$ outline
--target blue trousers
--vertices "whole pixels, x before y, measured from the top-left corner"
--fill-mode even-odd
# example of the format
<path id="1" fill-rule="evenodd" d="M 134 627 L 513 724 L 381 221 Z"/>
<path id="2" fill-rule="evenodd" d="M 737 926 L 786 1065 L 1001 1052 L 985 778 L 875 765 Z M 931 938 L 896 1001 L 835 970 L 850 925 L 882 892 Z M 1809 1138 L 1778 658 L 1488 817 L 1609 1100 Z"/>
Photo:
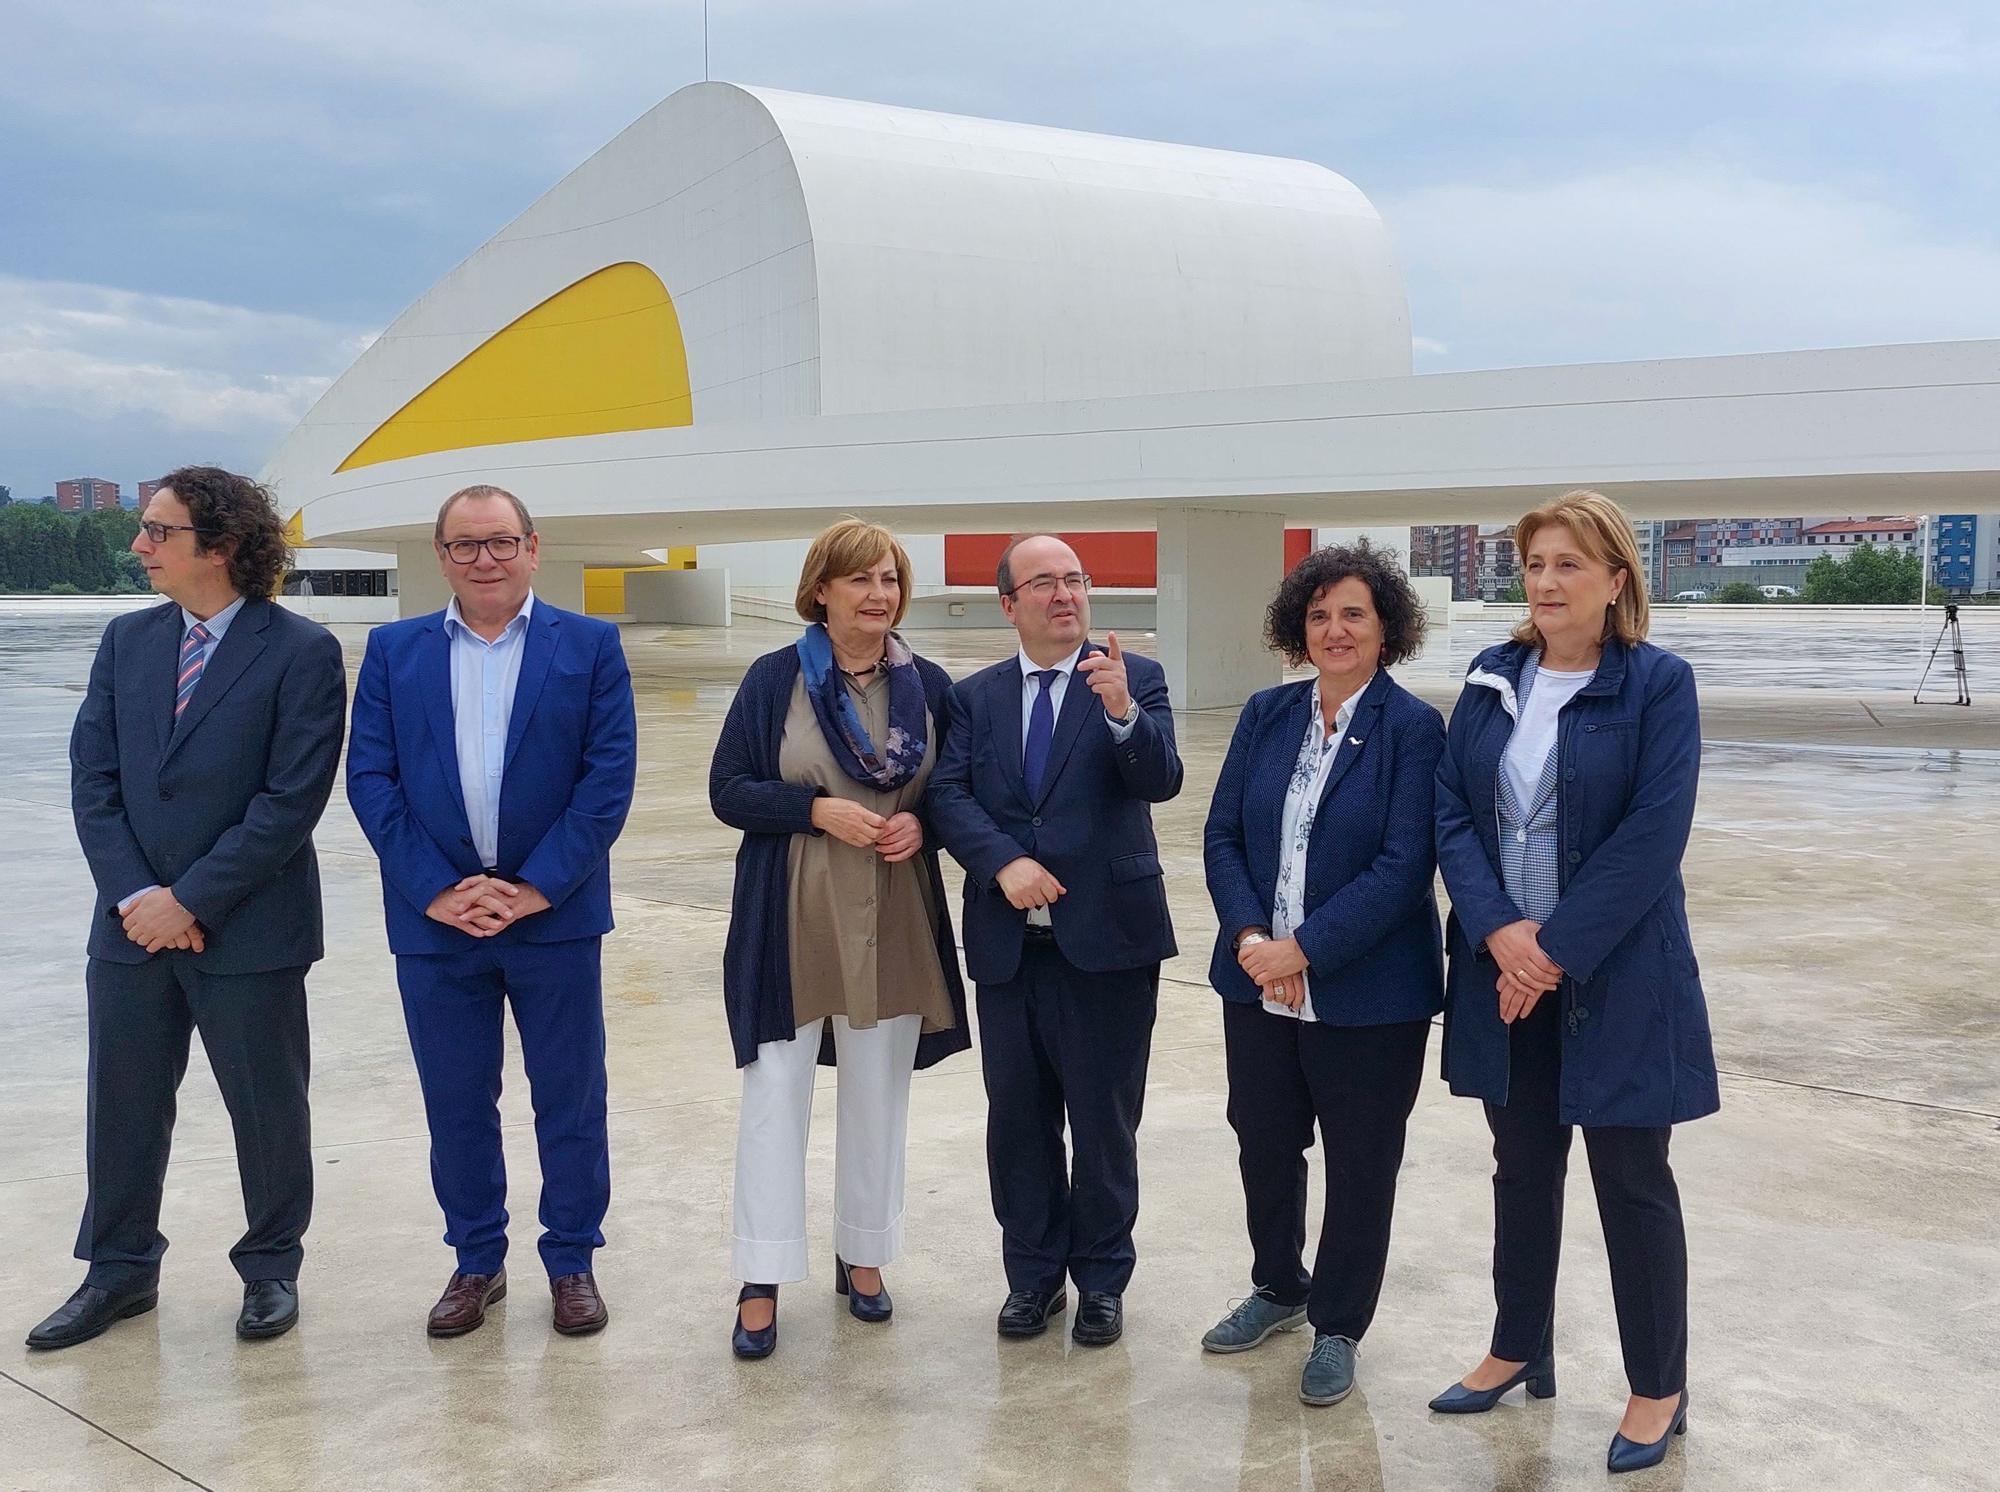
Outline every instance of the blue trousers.
<path id="1" fill-rule="evenodd" d="M 542 1176 L 539 1253 L 551 1278 L 590 1271 L 610 1193 L 604 1032 L 599 938 L 546 944 L 489 939 L 459 953 L 397 957 L 398 980 L 430 1130 L 432 1180 L 447 1225 L 444 1240 L 456 1250 L 461 1273 L 491 1275 L 499 1271 L 507 1250 L 506 1182 L 498 1104 L 502 1086 L 503 1006 L 511 1004 L 531 1093 Z"/>
<path id="2" fill-rule="evenodd" d="M 1137 1259 L 1132 1236 L 1139 1208 L 1137 1144 L 1157 1000 L 1159 965 L 1094 974 L 1074 969 L 1052 943 L 1029 942 L 1014 980 L 978 986 L 979 1043 L 988 1102 L 987 1154 L 994 1210 L 1003 1232 L 1003 1260 L 1010 1290 L 1058 1290 L 1067 1274 L 1080 1290 L 1123 1294 Z"/>

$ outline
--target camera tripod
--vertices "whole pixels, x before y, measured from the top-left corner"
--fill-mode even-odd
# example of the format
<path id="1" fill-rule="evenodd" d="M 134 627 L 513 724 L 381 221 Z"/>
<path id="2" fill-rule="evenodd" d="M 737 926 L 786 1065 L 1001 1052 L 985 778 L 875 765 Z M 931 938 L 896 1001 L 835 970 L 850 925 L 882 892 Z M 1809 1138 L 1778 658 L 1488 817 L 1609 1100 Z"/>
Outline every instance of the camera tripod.
<path id="1" fill-rule="evenodd" d="M 1926 703 L 1921 697 L 1924 684 L 1948 633 L 1952 643 L 1953 666 L 1958 697 L 1952 700 L 1934 700 L 1929 703 L 1969 706 L 1971 702 L 1967 669 L 1957 607 L 1956 603 L 1945 603 L 1945 619 L 1919 682 L 1913 703 Z"/>

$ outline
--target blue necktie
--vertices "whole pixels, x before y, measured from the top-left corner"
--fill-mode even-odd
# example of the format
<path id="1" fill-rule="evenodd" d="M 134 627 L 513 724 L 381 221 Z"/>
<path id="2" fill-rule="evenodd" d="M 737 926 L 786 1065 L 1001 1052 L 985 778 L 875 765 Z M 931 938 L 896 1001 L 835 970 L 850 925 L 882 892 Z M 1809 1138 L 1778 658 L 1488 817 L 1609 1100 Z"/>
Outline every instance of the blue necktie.
<path id="1" fill-rule="evenodd" d="M 1023 756 L 1024 779 L 1031 798 L 1039 796 L 1042 778 L 1046 768 L 1053 734 L 1054 714 L 1051 691 L 1054 683 L 1061 675 L 1061 670 L 1050 669 L 1034 672 L 1030 676 L 1040 681 L 1040 690 L 1033 702 Z"/>
<path id="2" fill-rule="evenodd" d="M 196 623 L 186 635 L 180 655 L 177 678 L 174 714 L 178 722 L 203 674 L 207 647 L 213 635 L 200 623 Z"/>

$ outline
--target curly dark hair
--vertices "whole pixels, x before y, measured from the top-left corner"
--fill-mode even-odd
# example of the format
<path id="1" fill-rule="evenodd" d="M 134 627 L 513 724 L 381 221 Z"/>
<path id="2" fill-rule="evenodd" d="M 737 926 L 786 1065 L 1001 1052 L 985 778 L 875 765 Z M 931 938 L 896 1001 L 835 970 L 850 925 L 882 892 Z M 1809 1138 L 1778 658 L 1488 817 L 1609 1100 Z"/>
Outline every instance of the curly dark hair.
<path id="1" fill-rule="evenodd" d="M 1310 553 L 1285 577 L 1270 603 L 1266 616 L 1265 641 L 1294 667 L 1307 663 L 1306 620 L 1314 600 L 1330 587 L 1347 578 L 1359 578 L 1367 585 L 1383 631 L 1382 665 L 1390 667 L 1419 653 L 1427 631 L 1424 606 L 1393 551 L 1376 548 L 1365 536 L 1352 544 L 1332 545 Z"/>
<path id="2" fill-rule="evenodd" d="M 291 551 L 275 500 L 270 491 L 252 479 L 212 466 L 188 466 L 171 471 L 161 482 L 188 507 L 198 550 L 205 553 L 227 549 L 229 578 L 238 595 L 267 599 L 277 593 L 290 567 Z"/>

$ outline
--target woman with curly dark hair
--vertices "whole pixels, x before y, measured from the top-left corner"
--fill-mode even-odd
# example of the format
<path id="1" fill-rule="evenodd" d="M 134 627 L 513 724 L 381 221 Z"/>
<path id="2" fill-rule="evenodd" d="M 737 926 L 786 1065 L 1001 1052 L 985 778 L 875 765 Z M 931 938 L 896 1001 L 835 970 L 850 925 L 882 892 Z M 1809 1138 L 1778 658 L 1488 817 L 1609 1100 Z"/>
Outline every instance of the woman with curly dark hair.
<path id="1" fill-rule="evenodd" d="M 1252 1291 L 1202 1339 L 1209 1352 L 1238 1353 L 1309 1321 L 1317 1334 L 1301 1375 L 1300 1399 L 1314 1405 L 1336 1403 L 1353 1387 L 1356 1349 L 1374 1314 L 1383 1278 L 1406 1125 L 1420 1085 L 1430 1020 L 1443 1003 L 1441 944 L 1433 892 L 1433 782 L 1445 735 L 1440 713 L 1399 686 L 1386 670 L 1417 652 L 1425 632 L 1422 604 L 1392 556 L 1363 542 L 1313 552 L 1286 577 L 1268 609 L 1267 642 L 1294 666 L 1311 663 L 1316 675 L 1258 693 L 1243 710 L 1219 778 L 1205 830 L 1206 879 L 1221 927 L 1208 977 L 1223 1001 L 1229 1119 L 1236 1132 L 1253 1256 Z M 1325 1206 L 1314 1270 L 1304 1269 L 1306 1152 L 1318 1124 L 1327 1170 Z"/>

